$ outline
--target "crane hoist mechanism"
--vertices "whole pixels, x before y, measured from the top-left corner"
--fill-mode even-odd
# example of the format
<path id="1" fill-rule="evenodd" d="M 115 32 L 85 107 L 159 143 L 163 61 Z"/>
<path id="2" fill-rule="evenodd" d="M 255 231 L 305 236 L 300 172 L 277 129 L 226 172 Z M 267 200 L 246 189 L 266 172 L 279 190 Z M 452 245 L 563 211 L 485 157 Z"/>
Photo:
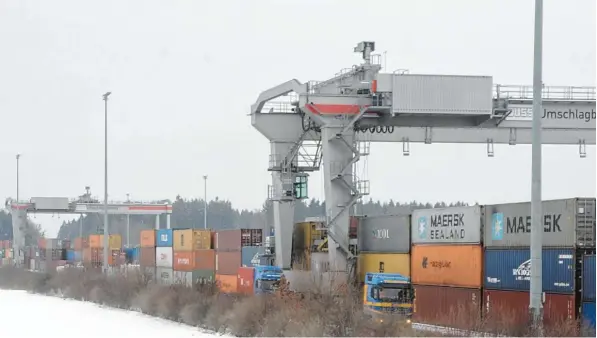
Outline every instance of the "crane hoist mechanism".
<path id="1" fill-rule="evenodd" d="M 409 155 L 409 142 L 426 143 L 474 143 L 487 144 L 487 156 L 495 156 L 493 144 L 531 144 L 532 86 L 494 84 L 491 76 L 416 74 L 401 69 L 387 74 L 381 71 L 381 55 L 374 54 L 375 42 L 363 40 L 353 50 L 362 56 L 362 63 L 342 70 L 327 80 L 302 83 L 295 79 L 290 80 L 262 92 L 251 107 L 251 121 L 253 126 L 270 141 L 269 170 L 272 176 L 272 184 L 268 188 L 268 199 L 273 202 L 275 248 L 275 264 L 285 270 L 286 277 L 292 284 L 291 261 L 294 209 L 295 201 L 308 198 L 308 174 L 322 168 L 326 206 L 324 226 L 327 234 L 329 270 L 321 273 L 340 273 L 347 278 L 354 279 L 356 259 L 355 251 L 349 237 L 349 218 L 353 213 L 353 206 L 364 196 L 369 195 L 369 181 L 356 175 L 355 164 L 370 153 L 370 142 L 399 142 L 403 144 L 403 155 Z M 595 87 L 559 86 L 554 87 L 546 86 L 543 90 L 543 144 L 577 145 L 580 157 L 586 157 L 586 144 L 595 145 Z"/>

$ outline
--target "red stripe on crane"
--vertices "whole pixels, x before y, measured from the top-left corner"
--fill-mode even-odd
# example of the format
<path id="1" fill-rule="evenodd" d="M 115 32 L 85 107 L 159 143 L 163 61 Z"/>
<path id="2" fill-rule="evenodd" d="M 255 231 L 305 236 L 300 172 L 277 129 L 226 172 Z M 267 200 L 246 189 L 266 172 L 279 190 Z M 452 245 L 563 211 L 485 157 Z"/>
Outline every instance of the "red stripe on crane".
<path id="1" fill-rule="evenodd" d="M 165 206 L 129 206 L 128 209 L 131 210 L 171 210 L 172 208 L 173 207 L 169 206 L 163 205 Z"/>
<path id="2" fill-rule="evenodd" d="M 351 105 L 341 104 L 306 104 L 305 107 L 315 114 L 326 115 L 337 115 L 342 114 L 351 115 L 355 115 L 359 113 L 361 109 L 368 106 Z"/>

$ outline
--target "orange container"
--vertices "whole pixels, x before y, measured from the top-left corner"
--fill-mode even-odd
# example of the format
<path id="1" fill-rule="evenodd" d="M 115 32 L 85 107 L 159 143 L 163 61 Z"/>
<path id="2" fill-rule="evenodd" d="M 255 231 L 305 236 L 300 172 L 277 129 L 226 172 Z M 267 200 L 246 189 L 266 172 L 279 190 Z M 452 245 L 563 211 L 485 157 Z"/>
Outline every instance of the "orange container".
<path id="1" fill-rule="evenodd" d="M 225 293 L 236 293 L 237 291 L 237 275 L 224 275 L 216 274 L 215 276 L 217 287 L 218 285 L 219 290 Z"/>
<path id="2" fill-rule="evenodd" d="M 86 263 L 90 263 L 91 261 L 91 248 L 84 248 L 83 251 L 83 262 Z"/>
<path id="3" fill-rule="evenodd" d="M 140 233 L 140 246 L 143 247 L 155 247 L 156 245 L 156 234 L 155 230 L 142 230 Z"/>
<path id="4" fill-rule="evenodd" d="M 75 238 L 74 243 L 74 250 L 79 251 L 81 251 L 83 248 L 83 238 L 77 237 L 79 238 Z"/>
<path id="5" fill-rule="evenodd" d="M 480 245 L 414 245 L 411 250 L 411 279 L 413 284 L 426 285 L 451 286 L 474 288 L 480 288 L 482 284 L 482 261 L 483 263 L 482 248 Z"/>
<path id="6" fill-rule="evenodd" d="M 89 247 L 92 248 L 102 248 L 103 246 L 103 235 L 99 235 L 95 234 L 97 235 L 90 235 L 89 238 Z"/>
<path id="7" fill-rule="evenodd" d="M 41 249 L 46 249 L 46 242 L 45 238 L 39 238 L 38 241 L 38 247 Z"/>
<path id="8" fill-rule="evenodd" d="M 254 294 L 254 279 L 255 269 L 252 267 L 240 267 L 238 271 L 237 280 L 237 284 L 238 284 L 237 288 L 239 293 L 244 294 L 251 295 L 249 294 Z"/>
<path id="9" fill-rule="evenodd" d="M 176 271 L 183 271 L 206 270 L 215 270 L 215 250 L 210 249 L 206 250 L 184 251 L 174 251 L 173 260 L 173 269 Z"/>

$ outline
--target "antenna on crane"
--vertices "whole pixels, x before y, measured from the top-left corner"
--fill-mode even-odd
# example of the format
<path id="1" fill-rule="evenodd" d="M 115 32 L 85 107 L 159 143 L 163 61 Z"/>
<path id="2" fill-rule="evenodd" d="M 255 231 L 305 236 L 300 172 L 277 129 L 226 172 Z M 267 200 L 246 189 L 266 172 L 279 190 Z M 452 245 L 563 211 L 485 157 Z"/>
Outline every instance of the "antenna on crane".
<path id="1" fill-rule="evenodd" d="M 362 57 L 365 62 L 367 65 L 371 63 L 371 53 L 376 50 L 375 49 L 375 42 L 371 41 L 362 41 L 355 47 L 354 48 L 354 52 L 357 53 L 362 53 Z"/>

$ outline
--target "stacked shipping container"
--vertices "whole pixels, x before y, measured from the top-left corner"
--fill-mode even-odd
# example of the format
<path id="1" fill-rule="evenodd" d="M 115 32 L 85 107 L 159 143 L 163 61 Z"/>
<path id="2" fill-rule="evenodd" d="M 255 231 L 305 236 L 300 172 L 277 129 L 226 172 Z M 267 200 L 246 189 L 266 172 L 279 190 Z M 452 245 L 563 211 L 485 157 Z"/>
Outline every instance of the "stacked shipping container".
<path id="1" fill-rule="evenodd" d="M 357 266 L 360 282 L 364 282 L 364 277 L 366 272 L 391 273 L 397 273 L 409 277 L 411 276 L 410 255 L 410 216 L 406 215 L 385 216 L 365 217 L 361 218 L 358 227 L 358 233 L 357 237 L 359 250 Z"/>
<path id="2" fill-rule="evenodd" d="M 96 234 L 90 235 L 88 240 L 89 246 L 83 248 L 83 263 L 95 268 L 102 267 L 103 261 L 104 235 Z M 123 263 L 121 247 L 122 247 L 122 240 L 120 235 L 117 234 L 109 236 L 108 242 L 109 246 L 108 265 L 119 265 Z M 83 240 L 82 242 L 83 246 L 85 243 Z"/>
<path id="3" fill-rule="evenodd" d="M 140 268 L 142 272 L 152 278 L 156 275 L 156 242 L 157 244 L 156 231 L 154 230 L 142 230 L 140 234 L 140 239 L 139 262 Z"/>
<path id="4" fill-rule="evenodd" d="M 470 323 L 480 319 L 482 275 L 482 208 L 478 206 L 464 207 L 440 208 L 415 210 L 412 215 L 411 225 L 412 243 L 411 264 L 414 293 L 413 317 L 414 321 L 444 325 L 457 326 Z"/>
<path id="5" fill-rule="evenodd" d="M 596 325 L 596 304 L 595 306 L 596 298 L 596 265 L 595 254 L 590 255 L 585 255 L 583 258 L 582 287 L 582 309 L 581 307 L 582 318 L 587 324 L 594 328 Z"/>
<path id="6" fill-rule="evenodd" d="M 170 229 L 161 229 L 156 231 L 156 247 L 155 251 L 156 267 L 156 279 L 159 284 L 170 285 L 174 283 L 173 264 L 173 231 Z"/>
<path id="7" fill-rule="evenodd" d="M 562 200 L 544 201 L 542 205 L 543 211 L 543 247 L 542 260 L 544 300 L 544 318 L 546 323 L 556 323 L 563 320 L 577 318 L 579 307 L 576 296 L 580 288 L 582 253 L 595 245 L 595 199 L 585 199 L 575 198 Z M 531 261 L 530 257 L 531 203 L 513 203 L 485 206 L 485 221 L 487 228 L 484 235 L 485 251 L 484 295 L 486 316 L 495 314 L 502 317 L 507 313 L 513 314 L 512 320 L 523 324 L 527 319 L 529 297 Z"/>
<path id="8" fill-rule="evenodd" d="M 221 230 L 216 232 L 214 237 L 215 241 L 214 247 L 215 249 L 215 279 L 220 289 L 225 292 L 237 292 L 238 288 L 238 275 L 239 269 L 243 264 L 243 252 L 245 255 L 245 261 L 250 262 L 254 256 L 258 249 L 242 249 L 246 247 L 261 247 L 263 240 L 263 234 L 261 229 L 235 229 L 233 230 Z"/>
<path id="9" fill-rule="evenodd" d="M 212 248 L 212 230 L 177 229 L 173 231 L 174 243 L 173 265 L 175 282 L 184 284 L 188 286 L 192 286 L 197 283 L 213 282 L 215 278 L 215 252 Z"/>

